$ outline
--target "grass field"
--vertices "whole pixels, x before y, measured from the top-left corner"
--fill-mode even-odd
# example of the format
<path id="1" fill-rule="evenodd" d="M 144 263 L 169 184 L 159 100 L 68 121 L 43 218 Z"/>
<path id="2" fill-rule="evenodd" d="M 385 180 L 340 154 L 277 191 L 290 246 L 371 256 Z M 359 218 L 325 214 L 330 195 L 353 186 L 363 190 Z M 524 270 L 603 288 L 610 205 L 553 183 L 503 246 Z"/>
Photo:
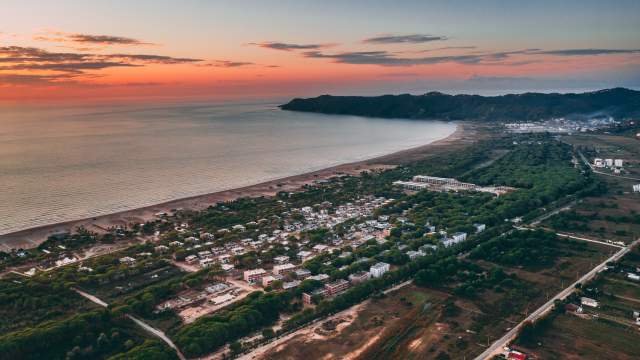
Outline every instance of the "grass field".
<path id="1" fill-rule="evenodd" d="M 603 319 L 583 319 L 570 314 L 563 314 L 555 318 L 551 325 L 538 340 L 540 345 L 532 348 L 522 348 L 525 352 L 539 359 L 584 359 L 591 360 L 614 359 L 637 359 L 640 355 L 640 333 L 635 329 L 621 326 Z"/>
<path id="2" fill-rule="evenodd" d="M 169 265 L 153 270 L 139 273 L 121 280 L 112 282 L 106 285 L 89 288 L 85 290 L 108 302 L 115 300 L 123 296 L 153 284 L 173 278 L 185 275 L 179 268 L 171 265 Z"/>

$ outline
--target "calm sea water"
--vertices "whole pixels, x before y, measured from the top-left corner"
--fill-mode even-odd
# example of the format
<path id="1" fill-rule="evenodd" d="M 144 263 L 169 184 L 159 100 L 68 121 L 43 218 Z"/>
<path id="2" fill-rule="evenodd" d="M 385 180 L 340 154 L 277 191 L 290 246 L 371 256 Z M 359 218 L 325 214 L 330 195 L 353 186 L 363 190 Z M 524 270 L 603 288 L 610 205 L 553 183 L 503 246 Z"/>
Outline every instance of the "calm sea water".
<path id="1" fill-rule="evenodd" d="M 59 109 L 1 109 L 0 114 L 0 234 L 57 222 L 111 213 L 180 198 L 248 185 L 268 180 L 302 173 L 342 163 L 360 160 L 428 143 L 446 137 L 455 130 L 455 125 L 443 122 L 371 119 L 348 116 L 329 116 L 281 111 L 273 104 L 258 104 L 204 105 L 200 104 L 162 107 L 75 108 Z"/>

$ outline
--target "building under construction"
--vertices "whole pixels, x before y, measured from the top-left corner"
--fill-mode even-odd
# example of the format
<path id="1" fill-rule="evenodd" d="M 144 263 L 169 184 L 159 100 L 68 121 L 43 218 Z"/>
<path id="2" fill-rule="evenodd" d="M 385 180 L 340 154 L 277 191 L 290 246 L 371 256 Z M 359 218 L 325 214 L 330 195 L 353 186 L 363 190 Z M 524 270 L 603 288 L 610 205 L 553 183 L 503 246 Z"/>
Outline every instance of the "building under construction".
<path id="1" fill-rule="evenodd" d="M 412 181 L 397 181 L 392 184 L 411 191 L 429 190 L 436 191 L 471 191 L 488 192 L 493 193 L 499 196 L 508 192 L 515 190 L 515 188 L 503 186 L 481 186 L 474 184 L 461 182 L 453 178 L 445 178 L 421 175 L 418 175 L 413 177 Z"/>

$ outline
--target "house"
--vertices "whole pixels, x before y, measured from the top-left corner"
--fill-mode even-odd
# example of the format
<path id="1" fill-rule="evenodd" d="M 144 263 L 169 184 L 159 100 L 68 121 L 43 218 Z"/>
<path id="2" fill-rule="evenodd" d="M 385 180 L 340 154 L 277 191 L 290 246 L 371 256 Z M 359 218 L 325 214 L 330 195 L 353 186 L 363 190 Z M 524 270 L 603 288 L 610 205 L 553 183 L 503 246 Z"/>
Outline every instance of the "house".
<path id="1" fill-rule="evenodd" d="M 388 271 L 389 271 L 390 265 L 387 263 L 381 262 L 379 262 L 374 265 L 370 267 L 370 273 L 373 278 L 378 278 Z"/>
<path id="2" fill-rule="evenodd" d="M 159 245 L 154 248 L 154 251 L 160 253 L 166 253 L 169 249 L 170 248 L 164 245 Z"/>
<path id="3" fill-rule="evenodd" d="M 247 251 L 242 247 L 235 247 L 231 249 L 231 252 L 235 255 L 241 255 L 245 253 Z"/>
<path id="4" fill-rule="evenodd" d="M 222 255 L 218 256 L 218 261 L 222 264 L 227 264 L 229 263 L 231 259 L 231 255 L 227 254 Z"/>
<path id="5" fill-rule="evenodd" d="M 277 265 L 273 267 L 272 273 L 275 275 L 281 275 L 294 271 L 296 268 L 296 266 L 290 263 L 286 263 L 288 264 Z"/>
<path id="6" fill-rule="evenodd" d="M 136 261 L 134 258 L 126 256 L 127 257 L 120 258 L 119 261 L 121 264 L 125 264 L 131 266 L 135 265 Z"/>
<path id="7" fill-rule="evenodd" d="M 198 259 L 197 255 L 190 255 L 185 258 L 185 262 L 188 264 L 193 264 L 197 262 L 198 260 Z"/>
<path id="8" fill-rule="evenodd" d="M 282 285 L 282 289 L 285 290 L 291 289 L 296 287 L 300 285 L 302 281 L 298 280 L 294 280 L 289 282 L 284 282 Z"/>
<path id="9" fill-rule="evenodd" d="M 247 231 L 246 230 L 245 226 L 241 225 L 237 224 L 239 225 L 236 225 L 232 226 L 232 230 L 238 231 L 241 232 Z"/>
<path id="10" fill-rule="evenodd" d="M 322 253 L 328 251 L 328 246 L 326 245 L 320 244 L 313 246 L 313 250 L 318 253 Z"/>
<path id="11" fill-rule="evenodd" d="M 410 260 L 413 260 L 418 257 L 423 256 L 424 256 L 424 253 L 417 251 L 408 251 L 406 254 L 408 255 Z"/>
<path id="12" fill-rule="evenodd" d="M 325 283 L 330 279 L 330 276 L 326 274 L 319 274 L 317 275 L 308 277 L 307 279 L 319 281 Z"/>
<path id="13" fill-rule="evenodd" d="M 628 279 L 635 281 L 640 281 L 640 275 L 633 273 L 628 273 L 627 276 Z"/>
<path id="14" fill-rule="evenodd" d="M 442 243 L 445 247 L 449 247 L 454 245 L 462 241 L 457 241 L 453 239 L 446 239 L 442 241 Z"/>
<path id="15" fill-rule="evenodd" d="M 640 184 L 635 184 L 637 185 L 633 185 L 633 192 L 636 193 L 640 193 Z"/>
<path id="16" fill-rule="evenodd" d="M 247 270 L 243 272 L 243 278 L 247 283 L 254 284 L 258 282 L 261 278 L 267 275 L 267 273 L 264 269 L 260 268 L 257 269 Z"/>
<path id="17" fill-rule="evenodd" d="M 214 265 L 216 262 L 214 259 L 210 258 L 204 258 L 199 260 L 199 263 L 202 268 L 208 268 Z"/>
<path id="18" fill-rule="evenodd" d="M 288 262 L 289 260 L 289 256 L 287 256 L 281 255 L 283 256 L 278 256 L 274 258 L 274 263 L 279 264 L 284 264 Z"/>
<path id="19" fill-rule="evenodd" d="M 422 246 L 417 249 L 424 254 L 437 250 L 437 246 L 432 244 L 426 244 Z"/>
<path id="20" fill-rule="evenodd" d="M 452 233 L 451 238 L 457 242 L 455 243 L 465 241 L 467 237 L 467 233 L 463 232 L 457 232 L 453 234 Z"/>
<path id="21" fill-rule="evenodd" d="M 309 270 L 305 269 L 297 269 L 294 271 L 294 275 L 295 273 L 297 279 L 299 279 L 303 280 L 311 276 L 311 272 Z"/>
<path id="22" fill-rule="evenodd" d="M 594 161 L 594 166 L 600 168 L 605 167 L 603 159 L 599 158 L 595 158 Z"/>
<path id="23" fill-rule="evenodd" d="M 508 352 L 507 359 L 510 360 L 525 360 L 528 358 L 527 355 L 521 352 L 513 350 L 512 350 Z"/>
<path id="24" fill-rule="evenodd" d="M 277 278 L 273 276 L 269 275 L 262 277 L 261 282 L 262 280 L 262 286 L 265 287 L 270 286 L 273 282 L 277 280 Z"/>
<path id="25" fill-rule="evenodd" d="M 63 259 L 55 261 L 56 266 L 62 266 L 73 263 L 77 261 L 77 259 L 73 257 L 64 257 Z M 135 264 L 135 259 L 132 259 L 133 260 L 133 264 Z M 130 259 L 132 258 L 128 258 Z"/>
<path id="26" fill-rule="evenodd" d="M 361 283 L 370 279 L 372 275 L 368 272 L 364 271 L 360 271 L 349 275 L 349 280 L 352 284 L 356 284 Z"/>
<path id="27" fill-rule="evenodd" d="M 621 159 L 615 159 L 614 162 L 614 166 L 617 167 L 621 167 L 619 168 L 623 167 L 623 160 Z"/>
<path id="28" fill-rule="evenodd" d="M 334 296 L 344 291 L 349 288 L 349 282 L 343 279 L 340 279 L 336 281 L 331 283 L 327 283 L 324 287 L 328 296 Z"/>
<path id="29" fill-rule="evenodd" d="M 473 225 L 476 229 L 476 233 L 479 233 L 485 230 L 486 229 L 486 225 L 485 224 L 475 223 Z"/>
<path id="30" fill-rule="evenodd" d="M 222 264 L 221 267 L 223 271 L 228 272 L 232 270 L 233 268 L 234 270 L 234 265 L 230 264 Z"/>
<path id="31" fill-rule="evenodd" d="M 581 297 L 581 304 L 587 306 L 597 308 L 599 305 L 597 300 L 589 298 L 585 297 Z"/>
<path id="32" fill-rule="evenodd" d="M 605 163 L 607 167 L 611 167 L 615 164 L 614 163 L 613 159 L 605 159 Z"/>
<path id="33" fill-rule="evenodd" d="M 309 305 L 313 304 L 313 298 L 317 296 L 320 297 L 325 297 L 327 294 L 326 289 L 322 288 L 318 288 L 320 289 L 316 289 L 310 293 L 303 293 L 302 296 L 303 303 Z"/>
<path id="34" fill-rule="evenodd" d="M 313 254 L 311 252 L 307 251 L 301 251 L 297 253 L 297 255 L 298 259 L 303 262 L 310 258 Z"/>

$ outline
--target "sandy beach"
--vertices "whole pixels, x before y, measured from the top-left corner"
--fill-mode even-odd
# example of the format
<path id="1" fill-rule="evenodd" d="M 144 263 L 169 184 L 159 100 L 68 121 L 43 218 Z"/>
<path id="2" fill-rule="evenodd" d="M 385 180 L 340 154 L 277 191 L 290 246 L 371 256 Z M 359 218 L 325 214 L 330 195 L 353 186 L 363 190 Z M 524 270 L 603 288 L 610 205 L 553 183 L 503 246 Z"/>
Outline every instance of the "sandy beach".
<path id="1" fill-rule="evenodd" d="M 11 249 L 36 247 L 52 234 L 70 231 L 78 227 L 83 226 L 91 231 L 102 232 L 110 227 L 132 223 L 141 223 L 154 218 L 158 212 L 167 212 L 179 208 L 199 210 L 221 201 L 229 201 L 242 197 L 272 196 L 281 191 L 296 191 L 306 184 L 310 184 L 317 180 L 326 179 L 343 174 L 356 175 L 363 171 L 388 168 L 407 162 L 434 155 L 477 140 L 478 136 L 478 128 L 468 123 L 457 123 L 456 131 L 446 138 L 421 146 L 362 161 L 335 166 L 316 171 L 260 183 L 244 187 L 175 200 L 158 204 L 91 218 L 82 219 L 42 226 L 6 234 L 0 236 L 0 250 L 6 251 Z"/>

